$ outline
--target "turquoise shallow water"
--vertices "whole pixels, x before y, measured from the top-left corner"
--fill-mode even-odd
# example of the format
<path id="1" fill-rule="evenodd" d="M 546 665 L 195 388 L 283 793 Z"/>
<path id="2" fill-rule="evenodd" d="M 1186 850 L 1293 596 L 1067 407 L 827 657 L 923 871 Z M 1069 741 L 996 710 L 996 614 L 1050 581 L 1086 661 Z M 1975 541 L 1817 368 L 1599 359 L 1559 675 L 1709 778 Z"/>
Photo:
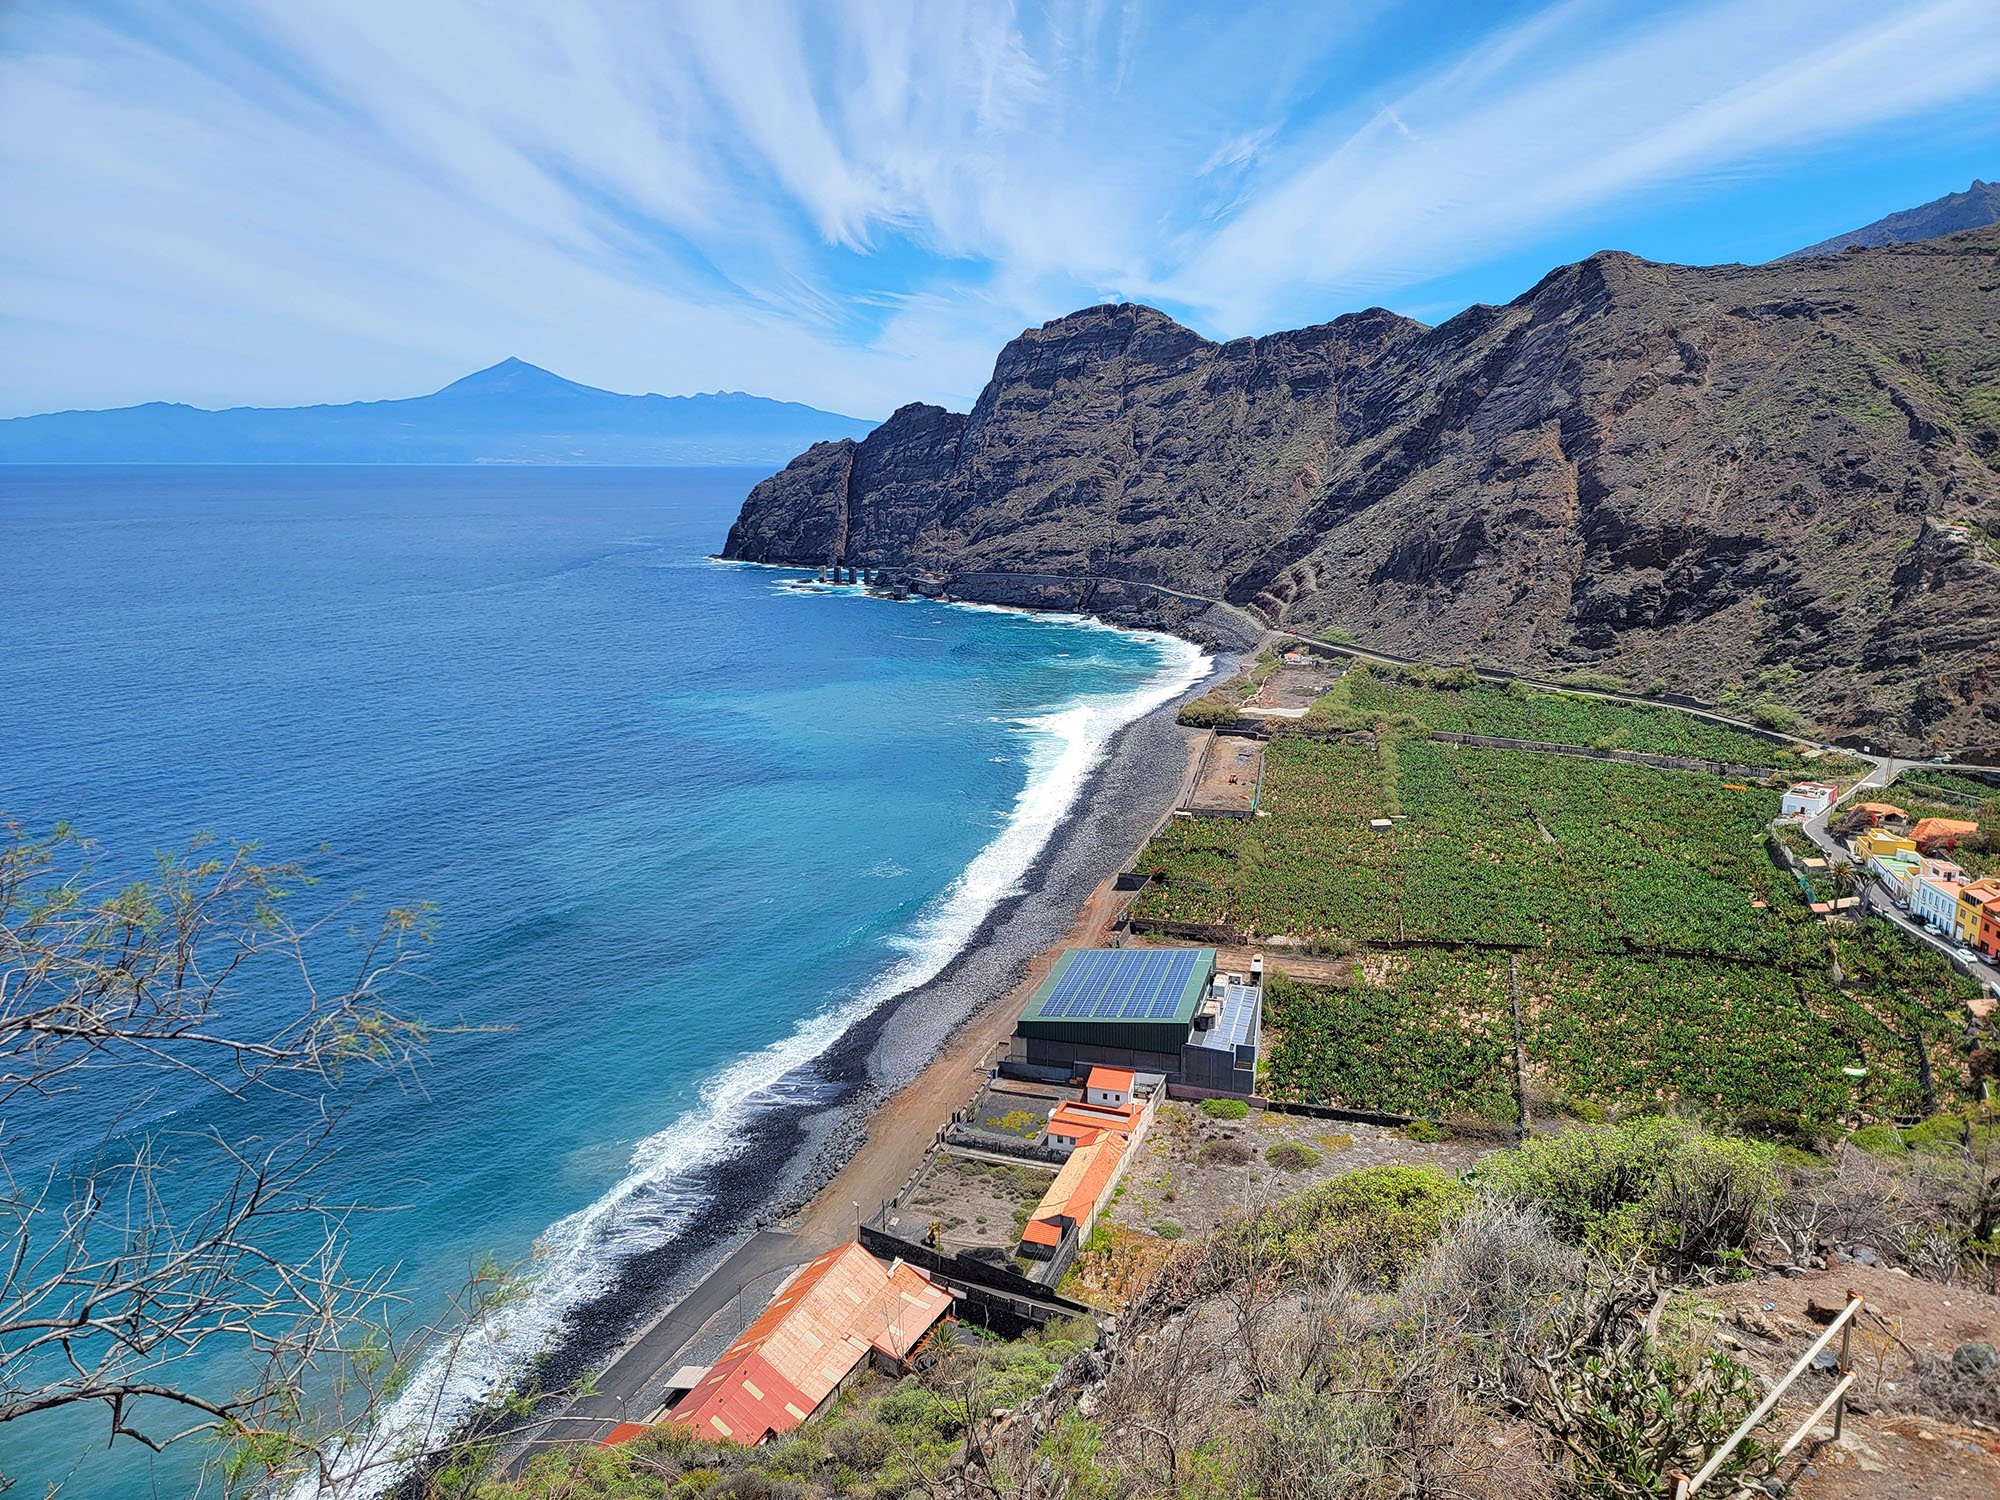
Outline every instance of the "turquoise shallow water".
<path id="1" fill-rule="evenodd" d="M 394 1267 L 418 1315 L 434 1315 L 481 1255 L 529 1264 L 535 1290 L 484 1363 L 459 1373 L 452 1401 L 500 1376 L 631 1253 L 669 1245 L 689 1214 L 689 1174 L 735 1150 L 745 1109 L 864 1010 L 943 964 L 1022 875 L 1113 730 L 1192 678 L 1191 648 L 1060 618 L 880 601 L 801 587 L 795 575 L 708 561 L 753 474 L 728 471 L 385 469 L 0 469 L 0 552 L 10 563 L 9 705 L 0 729 L 0 809 L 35 823 L 72 818 L 116 856 L 137 859 L 206 829 L 281 856 L 330 845 L 327 887 L 437 904 L 439 935 L 409 1007 L 493 1030 L 442 1038 L 418 1090 L 379 1078 L 348 1090 L 329 1187 L 399 1209 L 354 1222 L 356 1263 Z M 102 1447 L 102 1426 L 54 1420 L 4 1434 L 5 1471 L 29 1493 L 68 1475 L 72 1493 L 108 1497 L 189 1493 L 195 1452 L 157 1461 Z M 24 1154 L 51 1161 L 94 1141 L 105 1100 L 87 1094 L 5 1122 Z M 146 1103 L 149 1128 L 283 1129 L 285 1108 L 267 1103 L 233 1114 L 169 1085 Z"/>

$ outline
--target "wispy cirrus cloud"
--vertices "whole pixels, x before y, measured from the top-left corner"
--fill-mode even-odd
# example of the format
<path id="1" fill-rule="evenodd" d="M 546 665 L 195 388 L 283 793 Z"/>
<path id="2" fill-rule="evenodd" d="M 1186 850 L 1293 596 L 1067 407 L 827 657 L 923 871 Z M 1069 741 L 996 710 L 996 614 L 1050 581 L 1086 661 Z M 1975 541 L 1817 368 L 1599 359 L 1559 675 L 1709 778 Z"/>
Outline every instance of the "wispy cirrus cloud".
<path id="1" fill-rule="evenodd" d="M 1462 265 L 1486 248 L 1700 175 L 1771 163 L 1785 152 L 1966 99 L 1983 99 L 1989 111 L 2000 83 L 2000 8 L 1975 0 L 1900 7 L 1742 1 L 1653 15 L 1577 3 L 1543 12 L 1478 46 L 1463 62 L 1421 75 L 1349 132 L 1302 145 L 1238 214 L 1160 283 L 1159 291 L 1235 327 L 1254 324 L 1310 286 L 1354 295 L 1389 290 Z"/>
<path id="2" fill-rule="evenodd" d="M 1329 315 L 1539 243 L 1557 230 L 1729 173 L 1781 171 L 1798 153 L 1973 104 L 1990 112 L 2000 84 L 2000 13 L 1986 0 L 1722 0 L 1691 8 L 1574 3 L 1469 17 L 1465 6 L 1243 4 L 1232 8 L 1077 0 L 1011 6 L 860 0 L 847 4 L 352 0 L 330 7 L 261 0 L 107 3 L 86 14 L 54 0 L 0 9 L 0 339 L 0 411 L 169 397 L 211 404 L 409 394 L 509 352 L 616 389 L 745 388 L 871 414 L 910 398 L 966 400 L 1017 329 L 1102 297 L 1145 297 L 1219 335 Z"/>

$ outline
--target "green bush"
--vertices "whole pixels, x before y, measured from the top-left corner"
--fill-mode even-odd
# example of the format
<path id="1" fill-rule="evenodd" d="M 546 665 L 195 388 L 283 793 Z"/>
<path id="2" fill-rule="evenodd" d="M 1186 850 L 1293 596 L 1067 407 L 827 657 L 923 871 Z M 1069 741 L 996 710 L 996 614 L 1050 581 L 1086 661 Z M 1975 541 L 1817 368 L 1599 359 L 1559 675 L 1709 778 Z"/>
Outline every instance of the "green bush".
<path id="1" fill-rule="evenodd" d="M 1543 1398 L 1543 1419 L 1574 1460 L 1574 1493 L 1610 1500 L 1646 1500 L 1673 1493 L 1671 1474 L 1691 1472 L 1707 1460 L 1758 1402 L 1762 1388 L 1746 1368 L 1719 1351 L 1642 1337 L 1622 1349 L 1589 1357 L 1560 1372 Z M 1736 1493 L 1770 1466 L 1768 1451 L 1754 1437 L 1741 1443 L 1721 1469 L 1718 1493 Z"/>
<path id="2" fill-rule="evenodd" d="M 1577 1127 L 1558 1136 L 1535 1139 L 1491 1158 L 1482 1168 L 1482 1176 L 1500 1196 L 1539 1204 L 1559 1233 L 1619 1257 L 1637 1253 L 1671 1266 L 1705 1265 L 1746 1246 L 1780 1193 L 1773 1148 L 1762 1144 L 1711 1135 L 1680 1119 L 1652 1117 L 1601 1127 Z"/>
<path id="3" fill-rule="evenodd" d="M 1283 1141 L 1271 1145 L 1265 1153 L 1266 1161 L 1273 1167 L 1287 1171 L 1302 1171 L 1317 1165 L 1321 1159 L 1319 1152 L 1309 1145 L 1294 1141 Z"/>
<path id="4" fill-rule="evenodd" d="M 1183 1226 L 1177 1221 L 1170 1219 L 1160 1221 L 1154 1227 L 1154 1234 L 1160 1238 L 1168 1240 L 1177 1240 L 1181 1238 L 1184 1232 Z"/>
<path id="5" fill-rule="evenodd" d="M 1856 1148 L 1873 1155 L 1901 1155 L 1907 1148 L 1902 1135 L 1892 1123 L 1877 1123 L 1854 1131 L 1848 1138 L 1848 1143 Z"/>
<path id="6" fill-rule="evenodd" d="M 1388 1284 L 1438 1239 L 1445 1226 L 1463 1214 L 1473 1201 L 1473 1190 L 1441 1170 L 1426 1166 L 1381 1166 L 1352 1171 L 1288 1199 L 1254 1218 L 1243 1230 L 1260 1250 L 1297 1269 L 1332 1260 L 1344 1261 L 1360 1273 Z"/>
<path id="7" fill-rule="evenodd" d="M 1200 1108 L 1204 1114 L 1213 1119 L 1231 1121 L 1244 1119 L 1249 1114 L 1249 1105 L 1245 1100 L 1234 1098 L 1208 1098 L 1200 1101 Z"/>
<path id="8" fill-rule="evenodd" d="M 1217 693 L 1208 693 L 1182 706 L 1177 715 L 1179 723 L 1187 727 L 1212 728 L 1231 721 L 1238 716 L 1238 706 L 1228 698 Z"/>
<path id="9" fill-rule="evenodd" d="M 1932 1116 L 1909 1127 L 1903 1132 L 1903 1137 L 1910 1149 L 1940 1154 L 1954 1154 L 1965 1144 L 1967 1137 L 1967 1123 L 1964 1117 L 1954 1114 L 1945 1113 Z"/>
<path id="10" fill-rule="evenodd" d="M 1415 1143 L 1426 1144 L 1438 1144 L 1448 1139 L 1449 1132 L 1436 1122 L 1424 1119 L 1412 1120 L 1401 1130 L 1406 1139 Z"/>

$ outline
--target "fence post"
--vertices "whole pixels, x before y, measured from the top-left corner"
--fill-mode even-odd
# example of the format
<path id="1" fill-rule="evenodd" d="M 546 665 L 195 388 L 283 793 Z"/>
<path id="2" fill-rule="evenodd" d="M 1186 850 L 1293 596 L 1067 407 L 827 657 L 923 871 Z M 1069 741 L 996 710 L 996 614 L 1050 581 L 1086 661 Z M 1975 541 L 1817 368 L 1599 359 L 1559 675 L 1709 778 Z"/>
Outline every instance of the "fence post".
<path id="1" fill-rule="evenodd" d="M 1851 1375 L 1850 1357 L 1851 1337 L 1853 1329 L 1853 1318 L 1843 1326 L 1841 1347 L 1838 1362 L 1838 1374 L 1843 1377 Z M 1844 1389 L 1840 1395 L 1834 1410 L 1833 1440 L 1838 1443 L 1842 1437 L 1844 1425 L 1844 1415 L 1847 1398 Z M 1851 1301 L 1857 1299 L 1857 1295 L 1849 1288 L 1848 1295 Z"/>

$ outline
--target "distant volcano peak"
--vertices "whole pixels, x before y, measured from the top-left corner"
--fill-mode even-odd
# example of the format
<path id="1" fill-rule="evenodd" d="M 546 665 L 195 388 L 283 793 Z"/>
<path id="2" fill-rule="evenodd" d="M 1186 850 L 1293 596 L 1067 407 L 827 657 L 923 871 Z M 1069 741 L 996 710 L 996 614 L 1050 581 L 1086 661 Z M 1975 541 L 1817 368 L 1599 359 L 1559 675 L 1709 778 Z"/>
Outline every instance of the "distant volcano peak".
<path id="1" fill-rule="evenodd" d="M 437 395 L 482 396 L 512 396 L 586 392 L 592 394 L 612 394 L 568 380 L 532 363 L 511 356 L 493 365 L 468 375 L 442 388 Z"/>

